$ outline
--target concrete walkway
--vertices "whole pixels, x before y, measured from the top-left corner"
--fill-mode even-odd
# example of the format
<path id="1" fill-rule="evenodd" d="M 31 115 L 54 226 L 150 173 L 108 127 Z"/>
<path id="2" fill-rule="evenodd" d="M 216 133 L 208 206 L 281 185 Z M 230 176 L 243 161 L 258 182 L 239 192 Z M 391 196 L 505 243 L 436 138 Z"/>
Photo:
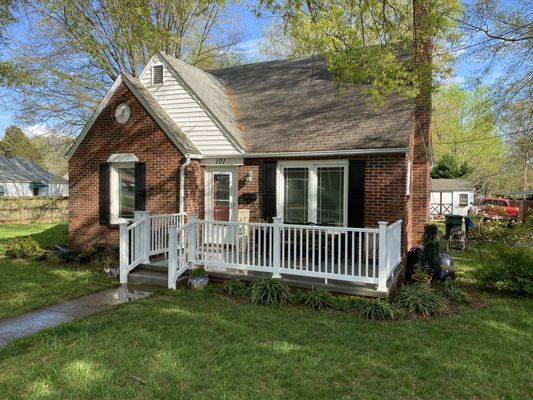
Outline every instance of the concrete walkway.
<path id="1" fill-rule="evenodd" d="M 126 284 L 121 286 L 108 289 L 78 298 L 70 300 L 60 304 L 53 305 L 0 321 L 0 346 L 12 340 L 34 334 L 42 330 L 59 325 L 63 323 L 77 318 L 81 318 L 113 307 L 117 305 L 144 298 L 152 293 L 147 289 L 139 290 L 128 288 Z"/>

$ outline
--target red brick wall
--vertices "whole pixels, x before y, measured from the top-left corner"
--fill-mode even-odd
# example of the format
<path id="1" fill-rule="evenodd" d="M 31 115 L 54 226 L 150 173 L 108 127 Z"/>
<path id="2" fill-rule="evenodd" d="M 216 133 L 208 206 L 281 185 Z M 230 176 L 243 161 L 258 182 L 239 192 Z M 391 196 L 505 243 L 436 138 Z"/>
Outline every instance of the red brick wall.
<path id="1" fill-rule="evenodd" d="M 134 153 L 140 160 L 146 162 L 147 196 L 146 209 L 151 213 L 171 213 L 179 211 L 179 168 L 185 160 L 179 151 L 123 84 L 116 92 L 69 162 L 70 192 L 69 217 L 69 243 L 74 248 L 91 248 L 97 243 L 118 244 L 118 226 L 98 225 L 98 184 L 99 164 L 106 162 L 112 153 Z M 424 226 L 427 222 L 429 206 L 429 166 L 426 143 L 429 137 L 429 113 L 418 111 L 415 117 L 411 134 L 412 151 L 406 154 L 365 155 L 345 157 L 317 157 L 313 159 L 349 159 L 366 161 L 365 180 L 365 205 L 364 226 L 375 227 L 380 220 L 391 222 L 403 219 L 403 250 L 407 250 L 421 241 Z M 245 159 L 245 165 L 238 168 L 238 194 L 239 210 L 250 210 L 250 221 L 262 221 L 262 159 Z M 197 214 L 199 218 L 204 218 L 205 203 L 204 170 L 199 160 L 192 160 L 186 170 L 185 183 L 185 212 Z M 115 123 L 114 110 L 120 102 L 127 102 L 132 110 L 132 117 L 126 125 Z M 407 160 L 413 161 L 411 196 L 406 196 Z M 252 181 L 246 182 L 246 174 L 252 171 Z"/>
<path id="2" fill-rule="evenodd" d="M 179 167 L 183 161 L 183 156 L 123 83 L 117 90 L 92 127 L 70 160 L 69 165 L 69 243 L 72 248 L 91 248 L 97 243 L 118 244 L 118 225 L 100 225 L 98 218 L 98 207 L 99 165 L 106 162 L 112 153 L 134 153 L 139 160 L 146 163 L 146 181 L 147 189 L 146 210 L 152 213 L 171 213 L 179 211 Z M 128 103 L 132 111 L 130 121 L 124 125 L 118 124 L 114 117 L 114 109 L 122 102 Z"/>

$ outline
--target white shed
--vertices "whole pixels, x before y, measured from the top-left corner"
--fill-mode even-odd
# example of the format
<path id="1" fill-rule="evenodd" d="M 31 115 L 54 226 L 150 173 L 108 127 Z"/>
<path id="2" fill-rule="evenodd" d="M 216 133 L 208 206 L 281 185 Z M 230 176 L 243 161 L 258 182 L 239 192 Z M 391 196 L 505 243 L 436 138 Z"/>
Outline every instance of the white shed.
<path id="1" fill-rule="evenodd" d="M 474 185 L 471 181 L 463 179 L 431 179 L 431 188 L 430 211 L 432 216 L 453 215 L 461 215 L 466 216 L 471 205 L 474 201 L 474 193 L 475 189 Z"/>

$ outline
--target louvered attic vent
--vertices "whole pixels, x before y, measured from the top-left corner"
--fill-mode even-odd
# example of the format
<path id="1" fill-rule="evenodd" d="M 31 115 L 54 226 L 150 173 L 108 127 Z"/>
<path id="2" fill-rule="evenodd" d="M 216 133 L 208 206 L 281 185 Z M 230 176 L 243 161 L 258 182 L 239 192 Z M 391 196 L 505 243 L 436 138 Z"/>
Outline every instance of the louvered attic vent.
<path id="1" fill-rule="evenodd" d="M 161 65 L 155 65 L 157 66 L 153 66 L 153 84 L 162 84 L 163 82 L 163 66 Z"/>

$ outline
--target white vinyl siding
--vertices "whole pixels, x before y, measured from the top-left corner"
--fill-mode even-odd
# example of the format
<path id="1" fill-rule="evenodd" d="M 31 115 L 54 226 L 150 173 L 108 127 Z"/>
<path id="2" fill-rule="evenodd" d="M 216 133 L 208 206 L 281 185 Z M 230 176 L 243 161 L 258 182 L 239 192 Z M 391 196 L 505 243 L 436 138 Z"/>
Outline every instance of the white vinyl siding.
<path id="1" fill-rule="evenodd" d="M 163 84 L 152 85 L 152 66 L 162 64 L 158 58 L 154 57 L 151 62 L 143 72 L 140 78 L 141 83 L 145 86 L 168 114 L 191 140 L 202 153 L 208 155 L 235 154 L 239 153 L 234 146 L 214 122 L 209 115 L 202 107 L 183 87 L 165 65 L 163 69 Z"/>

